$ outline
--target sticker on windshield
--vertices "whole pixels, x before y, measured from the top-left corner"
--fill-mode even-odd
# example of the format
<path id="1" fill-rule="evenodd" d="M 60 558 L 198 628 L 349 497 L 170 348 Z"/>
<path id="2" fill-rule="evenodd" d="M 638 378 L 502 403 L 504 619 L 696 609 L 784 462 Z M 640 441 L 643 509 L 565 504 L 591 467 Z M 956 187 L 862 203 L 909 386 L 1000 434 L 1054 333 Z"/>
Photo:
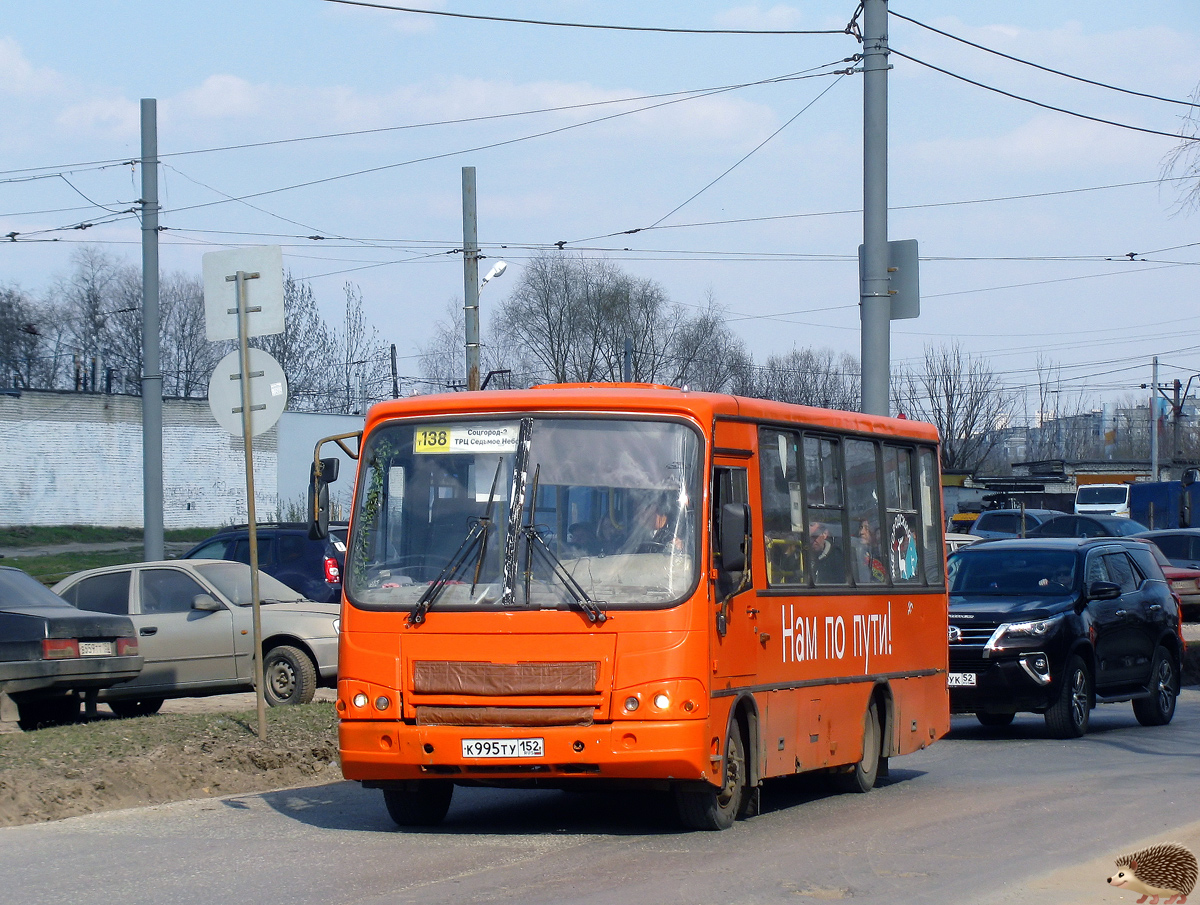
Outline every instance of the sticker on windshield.
<path id="1" fill-rule="evenodd" d="M 416 430 L 414 436 L 414 454 L 511 453 L 516 452 L 519 436 L 519 425 L 515 423 L 509 424 L 448 425 Z"/>

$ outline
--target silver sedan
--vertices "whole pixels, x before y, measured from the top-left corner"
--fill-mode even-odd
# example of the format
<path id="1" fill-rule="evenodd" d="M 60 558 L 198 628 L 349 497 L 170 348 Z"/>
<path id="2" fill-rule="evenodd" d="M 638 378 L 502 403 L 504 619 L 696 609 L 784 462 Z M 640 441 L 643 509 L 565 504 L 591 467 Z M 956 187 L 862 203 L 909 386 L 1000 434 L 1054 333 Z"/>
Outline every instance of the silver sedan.
<path id="1" fill-rule="evenodd" d="M 80 609 L 130 616 L 136 628 L 139 647 L 145 664 L 139 678 L 100 692 L 99 699 L 120 715 L 142 715 L 157 712 L 165 698 L 196 696 L 253 690 L 253 624 L 249 566 L 238 562 L 206 560 L 175 560 L 108 567 L 80 572 L 62 581 L 52 590 Z M 317 686 L 336 684 L 339 604 L 304 600 L 292 589 L 259 570 L 266 702 L 273 705 L 311 702 Z"/>

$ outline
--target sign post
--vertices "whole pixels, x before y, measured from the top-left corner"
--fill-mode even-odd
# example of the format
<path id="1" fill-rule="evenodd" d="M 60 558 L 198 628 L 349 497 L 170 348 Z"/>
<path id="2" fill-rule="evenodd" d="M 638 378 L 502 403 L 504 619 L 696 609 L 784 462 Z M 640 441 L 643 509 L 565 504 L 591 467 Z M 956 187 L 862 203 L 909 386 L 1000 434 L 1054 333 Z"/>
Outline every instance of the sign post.
<path id="1" fill-rule="evenodd" d="M 248 337 L 283 331 L 282 250 L 276 246 L 211 253 L 203 256 L 207 335 L 210 340 L 238 338 L 238 350 L 219 362 L 210 380 L 209 403 L 218 422 L 233 434 L 243 435 L 246 473 L 251 594 L 253 614 L 254 674 L 259 739 L 266 738 L 265 695 L 252 444 L 254 436 L 274 426 L 286 404 L 286 380 L 277 362 L 267 353 L 249 348 Z M 250 282 L 254 281 L 257 305 L 250 305 Z M 235 406 L 230 392 L 232 380 L 237 382 Z M 233 289 L 233 307 L 228 307 L 228 287 Z"/>

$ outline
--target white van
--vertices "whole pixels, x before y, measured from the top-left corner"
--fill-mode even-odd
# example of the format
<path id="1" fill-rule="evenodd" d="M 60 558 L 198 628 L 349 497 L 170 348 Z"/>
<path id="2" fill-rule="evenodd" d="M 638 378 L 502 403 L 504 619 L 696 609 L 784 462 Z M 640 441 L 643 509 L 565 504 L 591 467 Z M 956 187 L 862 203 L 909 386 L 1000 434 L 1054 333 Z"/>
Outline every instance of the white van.
<path id="1" fill-rule="evenodd" d="M 1130 518 L 1130 484 L 1087 484 L 1078 487 L 1074 507 L 1075 514 L 1102 514 Z"/>

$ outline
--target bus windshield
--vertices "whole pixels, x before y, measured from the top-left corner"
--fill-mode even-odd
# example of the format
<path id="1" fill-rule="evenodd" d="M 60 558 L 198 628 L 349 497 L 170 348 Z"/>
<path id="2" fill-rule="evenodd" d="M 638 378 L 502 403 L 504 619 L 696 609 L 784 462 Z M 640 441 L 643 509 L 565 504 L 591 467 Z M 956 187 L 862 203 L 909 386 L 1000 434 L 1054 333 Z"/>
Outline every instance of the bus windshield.
<path id="1" fill-rule="evenodd" d="M 697 508 L 700 501 L 701 445 L 697 431 L 683 423 L 597 417 L 509 417 L 426 421 L 404 420 L 379 426 L 365 441 L 347 562 L 345 592 L 351 603 L 365 609 L 457 609 L 663 607 L 682 601 L 696 586 L 698 557 Z"/>

